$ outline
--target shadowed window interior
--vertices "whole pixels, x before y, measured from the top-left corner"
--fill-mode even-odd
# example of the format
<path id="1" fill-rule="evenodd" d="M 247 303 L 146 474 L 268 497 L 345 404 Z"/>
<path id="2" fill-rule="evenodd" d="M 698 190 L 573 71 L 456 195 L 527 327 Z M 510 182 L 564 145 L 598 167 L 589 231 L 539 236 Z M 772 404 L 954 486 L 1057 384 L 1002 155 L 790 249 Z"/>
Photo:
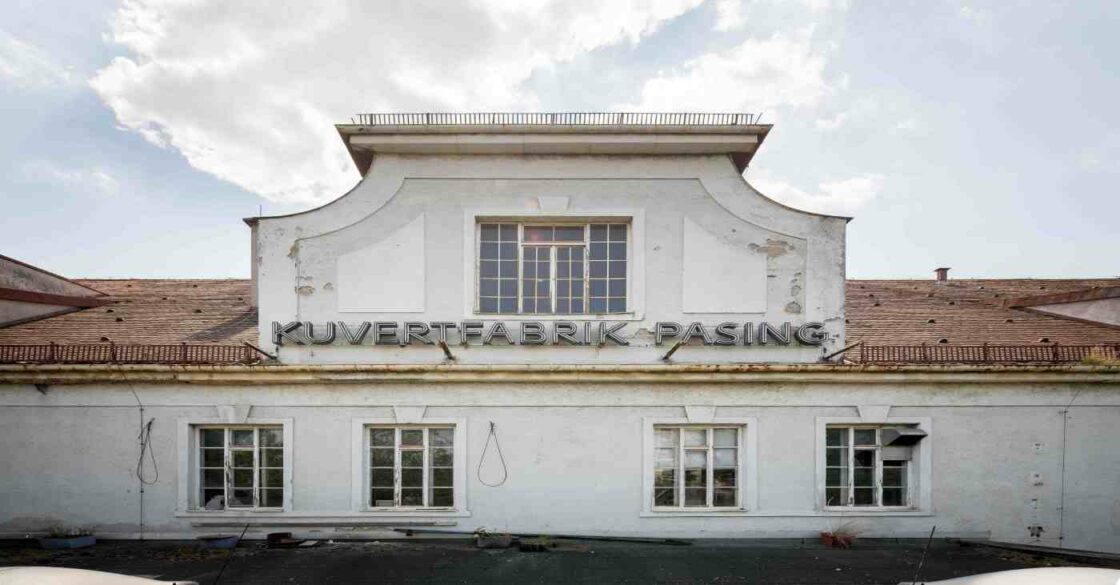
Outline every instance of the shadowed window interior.
<path id="1" fill-rule="evenodd" d="M 449 426 L 433 427 L 372 427 L 368 427 L 369 473 L 369 508 L 450 508 L 454 506 L 454 428 Z"/>
<path id="2" fill-rule="evenodd" d="M 741 472 L 740 468 L 741 428 L 733 426 L 654 426 L 655 441 L 653 501 L 654 509 L 729 508 L 741 508 L 741 496 L 740 492 Z"/>
<path id="3" fill-rule="evenodd" d="M 883 444 L 881 427 L 853 426 L 829 426 L 826 431 L 825 505 L 829 507 L 906 507 L 910 505 L 910 463 L 913 449 L 908 446 L 887 446 Z"/>
<path id="4" fill-rule="evenodd" d="M 550 314 L 565 315 L 625 313 L 628 309 L 629 224 L 614 222 L 567 224 L 480 223 L 478 227 L 478 283 L 477 309 L 481 314 Z"/>
<path id="5" fill-rule="evenodd" d="M 197 427 L 199 506 L 207 510 L 262 508 L 283 509 L 284 495 L 284 459 L 283 431 L 281 426 L 213 427 Z"/>

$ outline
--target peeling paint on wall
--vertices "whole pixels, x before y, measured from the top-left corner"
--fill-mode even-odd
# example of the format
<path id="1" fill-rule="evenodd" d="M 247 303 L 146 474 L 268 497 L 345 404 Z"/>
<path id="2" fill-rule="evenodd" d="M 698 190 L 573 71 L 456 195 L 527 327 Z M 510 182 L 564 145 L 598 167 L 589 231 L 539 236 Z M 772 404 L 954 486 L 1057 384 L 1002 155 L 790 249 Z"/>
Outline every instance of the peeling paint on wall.
<path id="1" fill-rule="evenodd" d="M 795 250 L 794 246 L 783 240 L 776 240 L 768 238 L 765 245 L 761 245 L 753 243 L 748 246 L 752 251 L 764 253 L 770 258 L 779 257 Z"/>

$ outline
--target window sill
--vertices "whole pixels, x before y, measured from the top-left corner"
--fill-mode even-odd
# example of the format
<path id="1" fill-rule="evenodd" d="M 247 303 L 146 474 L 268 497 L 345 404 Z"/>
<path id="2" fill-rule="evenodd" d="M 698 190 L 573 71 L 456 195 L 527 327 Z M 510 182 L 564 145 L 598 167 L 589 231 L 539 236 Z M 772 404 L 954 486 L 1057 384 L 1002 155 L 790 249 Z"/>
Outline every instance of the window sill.
<path id="1" fill-rule="evenodd" d="M 708 508 L 680 509 L 661 509 L 655 508 L 642 511 L 641 517 L 727 517 L 748 516 L 752 514 L 750 511 L 744 508 L 724 508 L 720 509 Z"/>
<path id="2" fill-rule="evenodd" d="M 643 319 L 635 312 L 600 314 L 575 314 L 569 315 L 547 314 L 501 314 L 472 312 L 469 317 L 477 320 L 496 321 L 500 320 L 517 321 L 540 321 L 544 322 L 563 321 L 573 321 L 580 322 L 589 321 L 593 322 L 604 321 L 608 322 L 615 321 L 639 321 Z"/>
<path id="3" fill-rule="evenodd" d="M 260 518 L 313 519 L 334 518 L 357 519 L 376 517 L 399 518 L 463 518 L 472 516 L 470 512 L 450 509 L 442 510 L 423 510 L 413 509 L 409 510 L 393 509 L 388 510 L 334 511 L 292 511 L 276 510 L 254 511 L 213 511 L 199 510 L 177 511 L 174 517 L 193 519 L 247 519 Z"/>

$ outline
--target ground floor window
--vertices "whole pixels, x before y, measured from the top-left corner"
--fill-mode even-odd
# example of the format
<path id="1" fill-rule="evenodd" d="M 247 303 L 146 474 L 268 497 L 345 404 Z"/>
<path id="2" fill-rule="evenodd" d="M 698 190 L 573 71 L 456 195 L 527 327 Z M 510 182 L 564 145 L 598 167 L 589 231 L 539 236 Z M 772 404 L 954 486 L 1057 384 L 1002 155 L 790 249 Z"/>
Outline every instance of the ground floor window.
<path id="1" fill-rule="evenodd" d="M 210 510 L 261 508 L 284 508 L 284 457 L 283 430 L 281 426 L 238 426 L 234 427 L 203 426 L 196 427 L 199 495 L 199 507 Z"/>
<path id="2" fill-rule="evenodd" d="M 882 439 L 884 428 L 865 426 L 830 426 L 826 430 L 825 504 L 829 507 L 910 507 L 910 464 L 912 449 L 908 446 L 886 446 Z"/>
<path id="3" fill-rule="evenodd" d="M 741 506 L 740 484 L 741 480 L 740 457 L 742 428 L 735 426 L 654 426 L 655 450 L 653 480 L 654 509 L 683 508 L 737 508 Z"/>
<path id="4" fill-rule="evenodd" d="M 367 429 L 367 442 L 369 454 L 368 506 L 372 508 L 450 508 L 454 506 L 454 426 L 402 426 L 396 427 L 372 426 Z"/>

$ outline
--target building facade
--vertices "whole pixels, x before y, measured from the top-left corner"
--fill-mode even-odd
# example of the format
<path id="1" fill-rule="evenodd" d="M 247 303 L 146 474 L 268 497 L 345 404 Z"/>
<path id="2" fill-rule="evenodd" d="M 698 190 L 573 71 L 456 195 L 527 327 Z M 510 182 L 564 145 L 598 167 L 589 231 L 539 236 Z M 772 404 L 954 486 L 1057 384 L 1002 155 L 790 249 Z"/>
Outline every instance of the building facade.
<path id="1" fill-rule="evenodd" d="M 1009 365 L 993 358 L 973 363 L 853 363 L 846 304 L 862 294 L 845 280 L 845 218 L 811 214 L 782 206 L 754 190 L 741 175 L 770 128 L 746 116 L 541 116 L 372 115 L 338 128 L 364 178 L 349 193 L 318 209 L 290 216 L 251 218 L 253 273 L 235 303 L 230 292 L 207 297 L 213 283 L 136 284 L 146 292 L 120 291 L 116 303 L 0 330 L 0 343 L 37 344 L 113 329 L 94 342 L 113 343 L 109 359 L 37 358 L 0 366 L 0 535 L 17 537 L 57 523 L 94 526 L 103 536 L 181 538 L 248 526 L 252 535 L 280 529 L 331 538 L 393 536 L 395 529 L 700 538 L 806 537 L 843 528 L 867 537 L 960 536 L 1120 552 L 1120 370 L 1107 359 L 1120 343 L 1115 325 L 1067 321 L 1052 326 L 1104 351 L 1101 362 L 1056 363 L 1061 345 L 1039 345 L 1055 357 Z M 928 294 L 879 286 L 907 306 L 986 291 L 954 289 L 951 282 Z M 247 341 L 231 364 L 202 356 L 207 342 Z M 989 341 L 944 333 L 925 353 Z M 874 333 L 909 344 L 912 333 L 883 318 Z M 138 351 L 182 353 L 116 363 Z M 1031 312 L 1022 322 L 1059 319 Z M 171 337 L 164 323 L 190 330 Z M 97 291 L 123 284 L 88 282 Z"/>

